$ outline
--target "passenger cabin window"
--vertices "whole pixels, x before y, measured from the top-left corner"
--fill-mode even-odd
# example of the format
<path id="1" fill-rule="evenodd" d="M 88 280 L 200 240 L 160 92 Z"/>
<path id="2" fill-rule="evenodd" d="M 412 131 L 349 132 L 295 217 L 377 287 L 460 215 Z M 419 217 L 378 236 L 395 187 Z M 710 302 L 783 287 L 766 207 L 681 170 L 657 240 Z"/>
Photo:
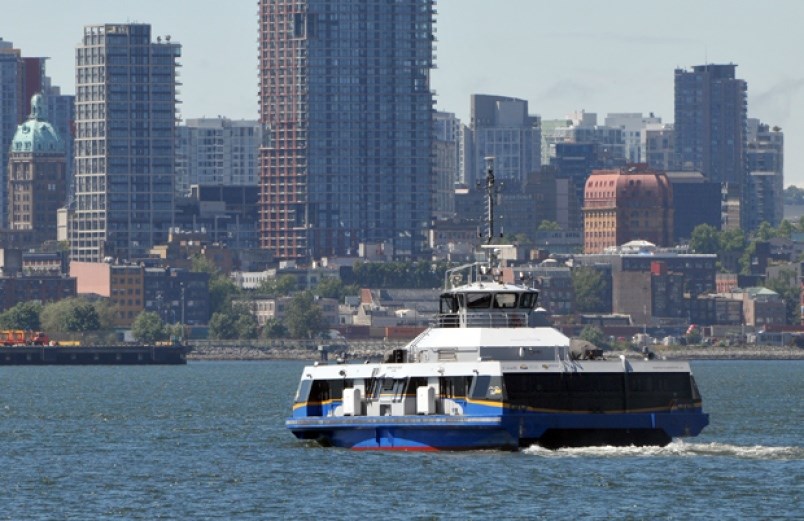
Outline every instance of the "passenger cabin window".
<path id="1" fill-rule="evenodd" d="M 500 401 L 504 399 L 504 390 L 502 380 L 500 376 L 483 375 L 479 375 L 475 377 L 470 390 L 470 396 L 474 399 Z"/>
<path id="2" fill-rule="evenodd" d="M 466 293 L 466 307 L 469 309 L 486 309 L 490 307 L 491 301 L 491 293 Z"/>
<path id="3" fill-rule="evenodd" d="M 465 399 L 469 388 L 471 384 L 471 377 L 460 376 L 458 377 L 443 377 L 439 378 L 439 382 L 440 396 L 444 398 L 460 398 Z"/>
<path id="4" fill-rule="evenodd" d="M 520 297 L 519 308 L 532 309 L 536 305 L 537 297 L 537 293 L 523 293 Z"/>
<path id="5" fill-rule="evenodd" d="M 350 387 L 353 385 L 352 380 L 337 379 L 335 380 L 315 380 L 309 385 L 306 393 L 307 397 L 307 401 L 316 403 L 320 402 L 322 403 L 331 400 L 342 400 L 344 387 Z M 304 386 L 305 382 L 310 382 L 308 379 L 300 383 L 299 395 L 304 392 Z M 296 402 L 301 402 L 306 401 L 299 396 Z"/>
<path id="6" fill-rule="evenodd" d="M 517 299 L 517 293 L 498 293 L 494 295 L 494 308 L 507 309 L 516 307 Z"/>

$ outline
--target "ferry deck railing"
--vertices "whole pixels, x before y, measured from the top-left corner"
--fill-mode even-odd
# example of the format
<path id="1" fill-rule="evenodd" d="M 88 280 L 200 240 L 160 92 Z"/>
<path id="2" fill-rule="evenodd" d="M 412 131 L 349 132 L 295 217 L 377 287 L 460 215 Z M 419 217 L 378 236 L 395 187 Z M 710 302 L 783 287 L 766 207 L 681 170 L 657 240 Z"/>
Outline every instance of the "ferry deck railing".
<path id="1" fill-rule="evenodd" d="M 433 327 L 442 328 L 455 328 L 464 327 L 468 328 L 487 327 L 507 327 L 512 328 L 528 326 L 528 312 L 520 311 L 497 311 L 490 312 L 475 312 L 442 314 L 435 317 L 431 324 Z"/>

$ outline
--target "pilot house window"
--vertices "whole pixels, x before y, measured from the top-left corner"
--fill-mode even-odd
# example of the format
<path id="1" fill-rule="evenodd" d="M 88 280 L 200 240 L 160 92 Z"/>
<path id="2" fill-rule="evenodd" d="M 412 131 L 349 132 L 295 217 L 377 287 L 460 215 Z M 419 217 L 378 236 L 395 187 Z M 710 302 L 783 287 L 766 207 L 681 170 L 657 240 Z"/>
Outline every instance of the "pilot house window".
<path id="1" fill-rule="evenodd" d="M 516 308 L 517 297 L 516 293 L 498 293 L 494 295 L 494 308 Z"/>
<path id="2" fill-rule="evenodd" d="M 491 293 L 467 293 L 466 296 L 467 308 L 472 309 L 486 309 L 490 307 L 491 299 Z"/>

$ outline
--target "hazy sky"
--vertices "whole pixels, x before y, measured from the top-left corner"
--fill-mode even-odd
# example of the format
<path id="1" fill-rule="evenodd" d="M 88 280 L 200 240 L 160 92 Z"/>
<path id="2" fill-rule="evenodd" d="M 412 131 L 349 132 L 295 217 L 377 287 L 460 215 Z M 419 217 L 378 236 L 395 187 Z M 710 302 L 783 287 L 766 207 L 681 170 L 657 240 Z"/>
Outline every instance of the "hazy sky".
<path id="1" fill-rule="evenodd" d="M 738 63 L 738 76 L 748 82 L 749 116 L 783 128 L 785 135 L 785 184 L 804 185 L 804 78 L 804 32 L 800 27 L 804 14 L 803 0 L 679 0 L 656 2 L 641 0 L 438 0 L 436 68 L 432 75 L 432 87 L 437 93 L 437 108 L 468 118 L 470 93 L 481 93 L 514 96 L 529 100 L 531 111 L 547 119 L 560 118 L 578 109 L 598 113 L 600 125 L 608 112 L 653 112 L 667 123 L 673 120 L 673 70 L 708 63 Z M 184 118 L 224 116 L 232 118 L 257 119 L 257 0 L 39 0 L 33 4 L 4 0 L 0 9 L 0 37 L 13 43 L 27 56 L 49 56 L 48 73 L 65 93 L 74 93 L 74 49 L 81 38 L 84 25 L 121 22 L 151 23 L 153 35 L 168 35 L 182 44 L 180 109 Z"/>

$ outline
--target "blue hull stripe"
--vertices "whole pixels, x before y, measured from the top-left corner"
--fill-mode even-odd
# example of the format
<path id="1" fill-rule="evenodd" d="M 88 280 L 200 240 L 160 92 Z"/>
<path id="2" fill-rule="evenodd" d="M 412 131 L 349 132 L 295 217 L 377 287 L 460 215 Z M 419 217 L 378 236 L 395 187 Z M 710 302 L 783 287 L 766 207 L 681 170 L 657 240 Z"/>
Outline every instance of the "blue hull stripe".
<path id="1" fill-rule="evenodd" d="M 689 410 L 683 412 L 655 413 L 583 414 L 555 413 L 528 413 L 480 416 L 446 416 L 320 417 L 290 418 L 285 424 L 299 438 L 314 439 L 340 447 L 360 449 L 387 449 L 410 450 L 499 448 L 512 449 L 518 447 L 520 439 L 532 440 L 541 438 L 549 429 L 576 430 L 661 430 L 671 438 L 698 435 L 708 423 L 708 415 L 699 411 Z"/>

